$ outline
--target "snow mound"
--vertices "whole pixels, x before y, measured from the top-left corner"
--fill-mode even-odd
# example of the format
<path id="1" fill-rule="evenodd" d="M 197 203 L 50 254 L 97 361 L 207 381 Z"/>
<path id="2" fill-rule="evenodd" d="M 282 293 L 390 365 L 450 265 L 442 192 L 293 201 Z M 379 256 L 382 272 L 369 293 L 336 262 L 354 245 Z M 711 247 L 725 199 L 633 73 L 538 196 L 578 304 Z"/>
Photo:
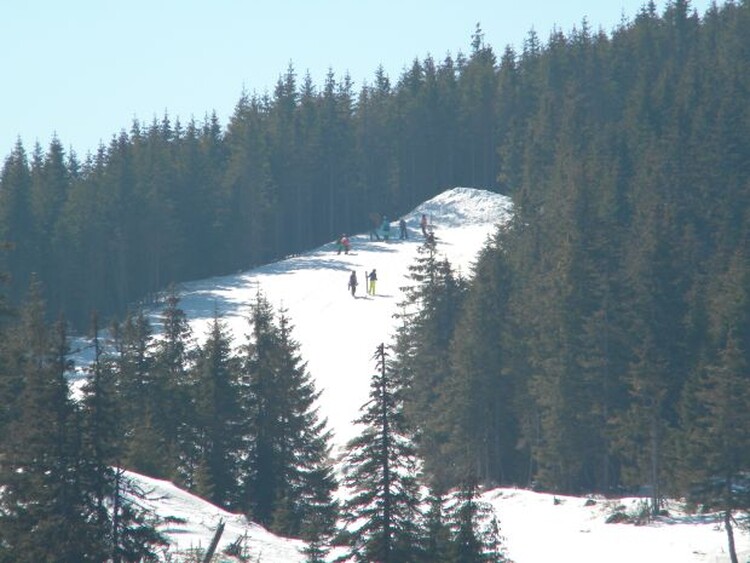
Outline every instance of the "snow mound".
<path id="1" fill-rule="evenodd" d="M 487 190 L 464 187 L 457 187 L 445 191 L 417 207 L 407 216 L 420 219 L 422 214 L 426 214 L 434 226 L 441 228 L 457 228 L 468 225 L 494 225 L 507 222 L 511 215 L 512 205 L 510 198 Z"/>
<path id="2" fill-rule="evenodd" d="M 292 563 L 305 561 L 305 557 L 302 551 L 305 545 L 301 540 L 282 538 L 273 534 L 262 527 L 248 520 L 245 516 L 226 511 L 179 488 L 170 482 L 153 478 L 127 471 L 126 477 L 145 498 L 135 501 L 156 516 L 161 523 L 156 528 L 167 537 L 170 543 L 169 551 L 172 557 L 177 556 L 188 557 L 189 553 L 207 549 L 220 523 L 224 523 L 225 527 L 217 548 L 217 555 L 232 544 L 237 542 L 241 543 L 244 551 L 250 555 L 252 561 L 262 561 L 266 563 Z M 236 561 L 225 557 L 221 561 Z"/>

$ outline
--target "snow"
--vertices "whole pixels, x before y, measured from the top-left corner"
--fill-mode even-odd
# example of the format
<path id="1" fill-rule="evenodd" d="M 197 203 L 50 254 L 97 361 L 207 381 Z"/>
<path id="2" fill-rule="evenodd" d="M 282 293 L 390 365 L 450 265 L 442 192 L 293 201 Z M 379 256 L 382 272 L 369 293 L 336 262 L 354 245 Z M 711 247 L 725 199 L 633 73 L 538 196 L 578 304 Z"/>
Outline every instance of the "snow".
<path id="1" fill-rule="evenodd" d="M 351 236 L 352 252 L 338 255 L 333 241 L 307 253 L 233 275 L 186 283 L 181 288 L 181 306 L 188 316 L 197 342 L 202 342 L 217 311 L 240 346 L 249 332 L 248 309 L 260 290 L 277 310 L 284 309 L 294 325 L 293 337 L 299 342 L 301 355 L 321 394 L 318 408 L 332 430 L 336 454 L 359 431 L 352 423 L 368 396 L 370 378 L 376 368 L 372 359 L 379 343 L 390 343 L 408 272 L 423 238 L 418 224 L 423 213 L 428 216 L 438 240 L 438 248 L 462 274 L 469 274 L 472 261 L 497 224 L 507 221 L 512 210 L 509 198 L 484 190 L 460 187 L 448 190 L 405 215 L 409 231 L 409 240 L 398 240 L 398 218 L 391 223 L 391 241 L 370 241 L 367 233 Z M 564 497 L 504 487 L 484 493 L 497 512 L 510 559 L 518 563 L 555 561 L 644 563 L 651 562 L 710 563 L 727 560 L 725 531 L 713 517 L 695 518 L 680 513 L 677 506 L 670 509 L 671 517 L 643 526 L 604 523 L 621 504 L 628 513 L 636 513 L 641 499 L 597 500 L 589 507 L 585 498 Z M 131 474 L 131 478 L 153 492 L 152 507 L 161 517 L 178 516 L 166 530 L 174 552 L 209 544 L 220 518 L 227 522 L 219 551 L 246 533 L 254 561 L 259 556 L 264 563 L 304 561 L 299 541 L 276 537 L 241 516 L 229 514 L 165 482 Z M 750 560 L 750 538 L 747 533 L 735 533 L 741 562 Z M 365 273 L 377 268 L 378 279 L 375 297 L 366 295 Z M 360 284 L 355 299 L 346 290 L 350 271 L 355 270 Z M 152 311 L 155 321 L 159 310 Z"/>
<path id="2" fill-rule="evenodd" d="M 186 553 L 192 550 L 205 549 L 209 546 L 220 522 L 224 522 L 225 527 L 218 545 L 217 554 L 239 539 L 253 561 L 262 561 L 266 563 L 288 563 L 305 560 L 301 553 L 305 543 L 298 540 L 279 538 L 258 525 L 247 520 L 244 516 L 230 513 L 180 489 L 168 481 L 154 479 L 126 471 L 126 478 L 137 485 L 145 500 L 138 501 L 142 507 L 158 515 L 164 522 L 158 529 L 170 540 L 169 553 Z"/>

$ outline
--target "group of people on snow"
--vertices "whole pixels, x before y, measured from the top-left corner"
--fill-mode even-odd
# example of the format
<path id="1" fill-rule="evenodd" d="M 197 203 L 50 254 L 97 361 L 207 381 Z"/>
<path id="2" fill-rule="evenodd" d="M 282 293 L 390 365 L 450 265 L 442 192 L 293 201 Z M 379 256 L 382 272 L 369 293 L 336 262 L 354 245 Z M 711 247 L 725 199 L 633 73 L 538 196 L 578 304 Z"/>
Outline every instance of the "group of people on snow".
<path id="1" fill-rule="evenodd" d="M 370 231 L 370 240 L 389 240 L 390 230 L 390 224 L 387 217 L 384 216 L 381 225 Z M 425 239 L 429 242 L 434 242 L 434 235 L 426 214 L 422 214 L 420 222 L 420 228 Z M 365 273 L 368 295 L 375 295 L 376 290 L 377 274 L 376 269 L 373 268 L 369 273 Z M 351 246 L 350 240 L 344 232 L 337 242 L 337 254 L 341 254 L 342 250 L 345 254 L 349 254 Z M 352 269 L 347 286 L 353 297 L 356 297 L 358 282 L 356 271 Z M 399 219 L 399 239 L 404 240 L 408 239 L 408 233 L 407 224 L 404 218 Z M 380 218 L 375 215 L 374 218 L 376 222 Z"/>
<path id="2" fill-rule="evenodd" d="M 390 237 L 390 223 L 387 216 L 383 216 L 382 221 L 377 213 L 372 213 L 371 217 L 374 226 L 369 232 L 369 236 L 371 241 L 375 240 L 379 241 L 383 240 L 388 241 Z M 432 229 L 426 214 L 422 214 L 420 222 L 420 227 L 424 238 L 428 238 Z M 399 240 L 408 240 L 408 230 L 406 220 L 402 217 L 399 221 Z"/>
<path id="3" fill-rule="evenodd" d="M 375 295 L 376 291 L 377 273 L 374 267 L 371 272 L 365 274 L 367 282 L 367 295 Z M 349 277 L 348 287 L 353 297 L 356 297 L 356 292 L 358 284 L 357 276 L 355 270 L 352 271 Z"/>
<path id="4" fill-rule="evenodd" d="M 383 216 L 382 221 L 380 221 L 378 214 L 371 215 L 374 223 L 374 228 L 369 232 L 370 240 L 375 240 L 379 241 L 383 240 L 388 241 L 390 237 L 390 222 L 387 216 Z"/>

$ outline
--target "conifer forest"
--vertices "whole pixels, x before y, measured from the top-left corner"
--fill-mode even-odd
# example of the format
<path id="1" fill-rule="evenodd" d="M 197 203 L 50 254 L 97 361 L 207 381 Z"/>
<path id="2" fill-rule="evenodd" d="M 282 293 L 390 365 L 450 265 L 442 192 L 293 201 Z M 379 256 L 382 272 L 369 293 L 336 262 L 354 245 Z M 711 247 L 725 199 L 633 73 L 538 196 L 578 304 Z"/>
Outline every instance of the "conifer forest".
<path id="1" fill-rule="evenodd" d="M 396 78 L 379 71 L 356 92 L 349 77 L 329 74 L 321 86 L 289 67 L 268 96 L 242 94 L 226 126 L 213 115 L 185 124 L 167 114 L 149 124 L 135 121 L 85 158 L 64 148 L 64 138 L 27 148 L 19 141 L 0 168 L 0 270 L 4 277 L 0 339 L 0 561 L 48 561 L 47 545 L 65 561 L 128 560 L 152 556 L 161 540 L 143 516 L 118 503 L 120 467 L 171 480 L 222 506 L 244 512 L 273 531 L 313 542 L 331 535 L 340 514 L 366 518 L 356 505 L 339 507 L 325 429 L 312 408 L 316 395 L 294 339 L 292 322 L 260 295 L 253 308 L 249 341 L 233 353 L 220 318 L 200 349 L 185 348 L 185 319 L 169 286 L 267 263 L 373 227 L 373 216 L 397 217 L 451 186 L 476 186 L 512 196 L 515 217 L 497 230 L 465 277 L 426 248 L 412 268 L 412 286 L 404 298 L 420 310 L 404 318 L 391 351 L 379 350 L 379 374 L 395 389 L 392 426 L 411 440 L 396 465 L 418 458 L 434 496 L 460 489 L 471 500 L 477 485 L 515 485 L 565 493 L 648 491 L 655 514 L 662 498 L 677 495 L 727 514 L 750 506 L 750 1 L 734 0 L 697 14 L 686 0 L 672 0 L 661 13 L 650 3 L 611 32 L 594 31 L 588 23 L 541 38 L 531 31 L 520 51 L 486 44 L 478 25 L 465 55 L 417 59 Z M 112 326 L 118 353 L 98 355 L 83 400 L 75 402 L 66 394 L 67 335 Z M 394 516 L 393 551 L 423 544 L 406 500 L 402 520 Z M 151 346 L 151 328 L 136 306 L 159 295 L 165 309 L 164 339 Z M 401 554 L 385 561 L 473 561 L 452 546 L 443 555 Z M 351 465 L 359 483 L 377 478 L 366 471 L 374 452 Z M 342 538 L 382 558 L 376 539 Z M 27 543 L 31 525 L 42 535 Z"/>

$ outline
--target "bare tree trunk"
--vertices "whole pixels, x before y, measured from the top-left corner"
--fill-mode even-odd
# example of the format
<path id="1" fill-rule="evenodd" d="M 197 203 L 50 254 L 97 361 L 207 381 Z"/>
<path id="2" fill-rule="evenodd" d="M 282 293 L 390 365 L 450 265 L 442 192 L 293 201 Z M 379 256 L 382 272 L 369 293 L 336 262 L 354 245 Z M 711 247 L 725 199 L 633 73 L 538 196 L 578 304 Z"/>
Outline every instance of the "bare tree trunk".
<path id="1" fill-rule="evenodd" d="M 727 535 L 729 551 L 731 563 L 739 563 L 737 555 L 733 531 L 732 522 L 732 514 L 731 510 L 727 509 L 724 513 L 724 522 Z"/>
<path id="2" fill-rule="evenodd" d="M 656 413 L 652 413 L 651 429 L 651 481 L 652 487 L 651 510 L 652 516 L 657 516 L 659 512 L 661 503 L 659 456 L 660 454 L 659 449 L 660 445 L 659 432 L 659 422 Z"/>
<path id="3" fill-rule="evenodd" d="M 204 558 L 204 563 L 209 563 L 212 559 L 224 530 L 225 524 L 223 520 L 220 520 L 219 524 L 207 551 Z"/>

